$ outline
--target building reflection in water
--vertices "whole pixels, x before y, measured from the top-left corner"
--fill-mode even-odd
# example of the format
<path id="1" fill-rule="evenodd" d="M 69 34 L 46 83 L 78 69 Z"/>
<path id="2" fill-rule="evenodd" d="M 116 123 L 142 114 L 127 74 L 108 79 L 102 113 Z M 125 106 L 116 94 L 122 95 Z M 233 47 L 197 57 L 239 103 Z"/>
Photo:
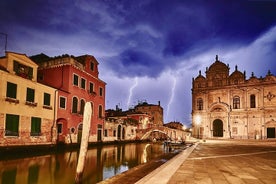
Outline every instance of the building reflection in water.
<path id="1" fill-rule="evenodd" d="M 69 184 L 74 182 L 75 173 L 77 164 L 78 152 L 74 151 L 75 152 L 69 152 L 25 158 L 4 160 L 0 160 L 0 168 L 1 184 L 10 184 L 25 183 L 32 184 L 36 183 L 45 184 L 43 183 L 52 184 L 57 184 L 64 183 Z M 83 179 L 84 179 L 85 183 L 96 183 L 118 174 L 143 163 L 149 162 L 148 161 L 164 154 L 164 150 L 162 149 L 162 145 L 154 144 L 144 144 L 133 144 L 113 145 L 96 147 L 88 150 L 86 160 Z"/>

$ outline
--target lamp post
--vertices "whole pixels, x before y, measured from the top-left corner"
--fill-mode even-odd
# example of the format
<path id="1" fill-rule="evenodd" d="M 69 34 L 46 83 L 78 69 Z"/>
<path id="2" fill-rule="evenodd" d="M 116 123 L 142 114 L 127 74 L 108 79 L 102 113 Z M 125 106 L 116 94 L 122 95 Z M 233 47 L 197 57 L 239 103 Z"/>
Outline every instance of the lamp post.
<path id="1" fill-rule="evenodd" d="M 201 120 L 201 116 L 200 115 L 196 115 L 195 118 L 195 122 L 197 129 L 197 137 L 199 140 L 200 136 L 200 134 L 199 136 L 200 132 L 200 128 Z"/>

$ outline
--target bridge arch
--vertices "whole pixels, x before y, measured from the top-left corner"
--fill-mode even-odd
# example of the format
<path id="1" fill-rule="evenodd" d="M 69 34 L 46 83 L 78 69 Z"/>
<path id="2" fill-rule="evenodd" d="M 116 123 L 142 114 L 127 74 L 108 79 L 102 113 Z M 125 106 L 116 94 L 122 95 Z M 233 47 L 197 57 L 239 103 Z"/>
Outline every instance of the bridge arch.
<path id="1" fill-rule="evenodd" d="M 169 137 L 168 133 L 158 129 L 153 129 L 151 130 L 150 130 L 144 134 L 141 138 L 141 140 L 146 140 L 151 134 L 151 133 L 155 132 L 159 132 L 164 134 L 168 137 Z"/>

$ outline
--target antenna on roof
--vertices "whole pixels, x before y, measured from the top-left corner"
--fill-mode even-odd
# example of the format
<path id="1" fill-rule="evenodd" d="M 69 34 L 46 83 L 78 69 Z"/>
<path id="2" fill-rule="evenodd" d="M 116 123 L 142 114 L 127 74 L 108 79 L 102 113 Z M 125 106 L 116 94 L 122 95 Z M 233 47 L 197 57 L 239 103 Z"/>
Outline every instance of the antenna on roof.
<path id="1" fill-rule="evenodd" d="M 0 33 L 0 34 L 5 36 L 5 53 L 7 50 L 7 39 L 8 35 L 5 33 Z"/>

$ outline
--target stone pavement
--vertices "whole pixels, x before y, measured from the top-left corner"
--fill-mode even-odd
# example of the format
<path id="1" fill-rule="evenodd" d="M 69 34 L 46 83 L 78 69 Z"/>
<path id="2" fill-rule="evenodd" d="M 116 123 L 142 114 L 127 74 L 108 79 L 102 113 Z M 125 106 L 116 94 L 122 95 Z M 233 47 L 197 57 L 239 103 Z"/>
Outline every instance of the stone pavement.
<path id="1" fill-rule="evenodd" d="M 172 184 L 231 184 L 245 184 L 249 183 L 256 184 L 260 183 L 271 184 L 276 184 L 276 141 L 242 140 L 224 140 L 220 141 L 216 140 L 208 140 L 205 142 L 201 142 L 183 152 L 137 182 L 137 184 L 161 184 L 165 183 Z"/>

